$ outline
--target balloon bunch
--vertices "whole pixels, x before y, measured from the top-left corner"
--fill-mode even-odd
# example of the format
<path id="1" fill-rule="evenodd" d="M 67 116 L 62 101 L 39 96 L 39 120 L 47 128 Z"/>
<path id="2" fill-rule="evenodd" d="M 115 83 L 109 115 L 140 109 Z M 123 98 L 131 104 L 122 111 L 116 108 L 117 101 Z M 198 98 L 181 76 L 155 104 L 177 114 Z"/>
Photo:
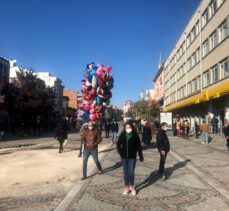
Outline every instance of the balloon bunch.
<path id="1" fill-rule="evenodd" d="M 85 79 L 81 81 L 83 100 L 77 113 L 78 117 L 84 122 L 89 119 L 93 121 L 100 119 L 103 115 L 105 113 L 106 107 L 110 102 L 110 98 L 112 97 L 111 89 L 113 88 L 114 81 L 113 77 L 110 72 L 111 72 L 112 66 L 97 65 L 93 62 L 86 65 L 86 70 L 85 68 L 84 75 Z"/>

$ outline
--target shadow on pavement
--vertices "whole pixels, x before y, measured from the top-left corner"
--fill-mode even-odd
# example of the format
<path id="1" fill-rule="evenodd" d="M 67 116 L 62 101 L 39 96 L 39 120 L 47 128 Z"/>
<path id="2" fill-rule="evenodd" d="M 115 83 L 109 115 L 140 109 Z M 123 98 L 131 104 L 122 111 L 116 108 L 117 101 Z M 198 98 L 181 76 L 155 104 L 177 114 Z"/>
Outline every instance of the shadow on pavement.
<path id="1" fill-rule="evenodd" d="M 112 171 L 121 167 L 122 165 L 122 163 L 120 162 L 116 162 L 116 164 L 110 167 L 104 169 L 103 172 L 104 173 L 106 173 Z"/>
<path id="2" fill-rule="evenodd" d="M 142 150 L 153 149 L 157 148 L 156 145 L 156 143 L 151 143 L 148 145 L 144 145 L 142 146 Z"/>
<path id="3" fill-rule="evenodd" d="M 136 186 L 136 189 L 140 192 L 141 190 L 150 186 L 157 182 L 157 181 L 161 179 L 161 177 L 158 172 L 159 171 L 153 171 L 145 180 Z M 192 161 L 188 159 L 189 160 L 187 160 L 174 164 L 174 166 L 166 169 L 165 171 L 167 174 L 166 173 L 167 179 L 173 174 L 174 170 L 175 171 L 186 166 L 188 162 Z"/>
<path id="4" fill-rule="evenodd" d="M 111 151 L 116 150 L 116 148 L 110 148 L 112 149 L 108 149 L 100 151 L 99 152 L 99 153 L 103 153 Z"/>
<path id="5" fill-rule="evenodd" d="M 187 160 L 179 162 L 173 165 L 175 166 L 168 168 L 165 170 L 167 174 L 166 175 L 168 179 L 171 175 L 172 175 L 174 171 L 184 167 L 186 166 L 188 162 L 192 162 L 190 161 L 192 160 L 188 159 Z"/>

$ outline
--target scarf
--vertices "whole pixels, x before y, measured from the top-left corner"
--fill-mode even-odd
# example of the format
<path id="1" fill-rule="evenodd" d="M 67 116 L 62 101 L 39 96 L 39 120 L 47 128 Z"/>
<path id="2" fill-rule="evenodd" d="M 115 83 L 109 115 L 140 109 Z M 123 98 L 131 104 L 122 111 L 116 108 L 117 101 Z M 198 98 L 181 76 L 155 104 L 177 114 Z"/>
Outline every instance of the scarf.
<path id="1" fill-rule="evenodd" d="M 127 141 L 132 137 L 132 132 L 130 133 L 126 133 L 126 137 Z"/>

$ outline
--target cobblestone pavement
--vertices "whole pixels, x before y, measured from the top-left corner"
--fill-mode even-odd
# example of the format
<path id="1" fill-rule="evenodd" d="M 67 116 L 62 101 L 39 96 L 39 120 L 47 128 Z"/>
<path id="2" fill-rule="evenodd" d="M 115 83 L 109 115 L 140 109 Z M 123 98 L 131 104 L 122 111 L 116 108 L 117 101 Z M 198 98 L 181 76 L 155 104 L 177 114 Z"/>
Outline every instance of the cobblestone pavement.
<path id="1" fill-rule="evenodd" d="M 128 195 L 122 196 L 123 186 L 123 173 L 119 157 L 114 145 L 106 150 L 102 150 L 99 155 L 102 159 L 102 163 L 105 173 L 101 175 L 95 175 L 91 172 L 92 176 L 83 182 L 78 180 L 73 180 L 66 185 L 62 185 L 60 179 L 53 181 L 49 181 L 43 186 L 45 190 L 39 195 L 36 190 L 40 187 L 26 187 L 17 194 L 18 189 L 15 183 L 15 194 L 8 196 L 0 196 L 0 210 L 33 211 L 54 210 L 57 205 L 64 201 L 74 185 L 78 183 L 82 184 L 80 191 L 76 191 L 68 204 L 67 208 L 62 210 L 74 211 L 75 210 L 89 211 L 100 210 L 112 211 L 121 210 L 152 210 L 159 211 L 164 210 L 173 211 L 177 210 L 182 211 L 194 211 L 198 210 L 203 211 L 223 211 L 229 210 L 229 197 L 228 199 L 229 183 L 229 161 L 228 152 L 222 137 L 214 136 L 212 142 L 208 145 L 201 144 L 201 140 L 192 138 L 185 140 L 181 138 L 174 137 L 170 137 L 172 150 L 169 154 L 166 164 L 166 172 L 169 178 L 165 181 L 161 181 L 157 173 L 159 157 L 158 153 L 154 145 L 148 148 L 144 148 L 144 153 L 145 161 L 142 163 L 137 162 L 136 173 L 136 184 L 138 193 L 137 196 Z M 74 142 L 77 136 L 70 136 L 69 150 L 78 148 Z M 56 149 L 56 144 L 52 145 L 52 140 L 46 142 Z M 103 146 L 109 146 L 107 140 L 103 140 Z M 1 157 L 5 154 L 0 154 Z"/>
<path id="2" fill-rule="evenodd" d="M 229 161 L 228 152 L 223 142 L 217 140 L 217 136 L 210 145 L 202 145 L 200 139 L 193 139 L 187 140 L 171 137 L 172 152 L 168 156 L 166 164 L 166 173 L 169 178 L 165 181 L 161 181 L 157 172 L 159 157 L 157 150 L 153 147 L 144 149 L 145 162 L 141 163 L 137 162 L 136 173 L 136 178 L 137 197 L 130 194 L 126 196 L 122 196 L 123 186 L 123 173 L 119 157 L 114 145 L 103 160 L 102 166 L 105 170 L 104 174 L 89 178 L 81 189 L 76 195 L 66 210 L 74 211 L 75 210 L 89 211 L 96 210 L 106 211 L 127 210 L 135 211 L 140 210 L 152 210 L 159 211 L 164 210 L 173 211 L 177 210 L 182 211 L 194 211 L 198 210 L 203 211 L 224 211 L 229 210 L 228 186 L 229 182 Z M 226 194 L 222 195 L 219 190 L 223 189 Z M 177 156 L 182 157 L 182 159 L 177 159 Z M 219 186 L 214 186 L 215 182 Z"/>

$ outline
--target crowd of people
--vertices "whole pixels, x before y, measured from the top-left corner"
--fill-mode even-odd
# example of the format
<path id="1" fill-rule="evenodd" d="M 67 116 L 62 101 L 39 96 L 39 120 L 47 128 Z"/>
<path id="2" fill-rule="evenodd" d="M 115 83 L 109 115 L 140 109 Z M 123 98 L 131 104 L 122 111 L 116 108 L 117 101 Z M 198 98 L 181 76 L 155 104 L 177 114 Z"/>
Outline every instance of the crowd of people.
<path id="1" fill-rule="evenodd" d="M 168 152 L 170 151 L 170 145 L 168 137 L 166 133 L 168 129 L 168 125 L 164 122 L 160 124 L 156 121 L 153 125 L 145 120 L 143 124 L 139 125 L 132 122 L 126 122 L 119 130 L 119 125 L 117 121 L 113 119 L 111 122 L 105 122 L 104 127 L 106 139 L 110 137 L 110 132 L 112 133 L 111 138 L 112 143 L 116 145 L 118 154 L 119 154 L 123 169 L 124 185 L 124 189 L 123 194 L 125 195 L 129 193 L 136 196 L 135 181 L 135 171 L 137 156 L 138 155 L 140 163 L 144 161 L 142 146 L 143 145 L 147 146 L 151 144 L 152 136 L 156 134 L 156 144 L 160 157 L 158 173 L 162 180 L 166 179 L 164 168 Z M 90 120 L 81 126 L 79 133 L 81 137 L 81 144 L 79 157 L 83 156 L 83 175 L 81 180 L 85 180 L 87 177 L 87 165 L 89 156 L 91 155 L 100 174 L 104 173 L 98 157 L 98 146 L 102 141 L 102 131 L 100 125 Z M 209 144 L 209 127 L 204 120 L 199 126 L 195 121 L 195 134 L 197 139 L 201 131 L 201 136 L 203 140 L 203 144 Z M 58 126 L 55 137 L 59 142 L 59 153 L 63 153 L 63 147 L 64 143 L 67 138 L 67 130 L 66 123 L 64 122 Z M 187 139 L 189 132 L 189 124 L 187 120 L 185 120 L 181 123 L 180 119 L 177 119 L 175 126 L 176 131 L 174 135 L 182 136 Z M 227 146 L 229 151 L 229 123 L 223 130 L 227 142 Z"/>
<path id="2" fill-rule="evenodd" d="M 104 124 L 105 136 L 107 139 L 111 130 L 112 134 L 112 143 L 116 144 L 117 150 L 119 154 L 123 169 L 124 185 L 124 189 L 123 194 L 125 195 L 131 192 L 132 195 L 136 195 L 135 182 L 135 169 L 137 158 L 137 154 L 139 157 L 139 161 L 143 163 L 144 159 L 141 141 L 142 140 L 143 144 L 147 146 L 151 143 L 152 136 L 151 132 L 152 128 L 150 123 L 146 121 L 142 127 L 140 131 L 136 124 L 129 122 L 125 123 L 119 130 L 119 126 L 117 121 L 113 120 L 111 123 L 107 122 Z M 91 154 L 100 174 L 104 173 L 103 172 L 102 167 L 98 158 L 98 146 L 102 140 L 100 127 L 93 122 L 90 120 L 83 125 L 80 130 L 81 140 L 83 147 L 84 145 L 83 156 L 83 175 L 81 180 L 85 180 L 87 177 L 87 166 L 88 158 Z M 158 172 L 162 180 L 166 180 L 166 176 L 164 173 L 164 167 L 168 151 L 170 150 L 169 141 L 165 131 L 169 128 L 166 123 L 162 123 L 158 129 L 157 138 L 156 136 L 158 150 L 160 155 L 159 170 Z M 138 132 L 141 132 L 142 137 L 141 139 Z"/>

